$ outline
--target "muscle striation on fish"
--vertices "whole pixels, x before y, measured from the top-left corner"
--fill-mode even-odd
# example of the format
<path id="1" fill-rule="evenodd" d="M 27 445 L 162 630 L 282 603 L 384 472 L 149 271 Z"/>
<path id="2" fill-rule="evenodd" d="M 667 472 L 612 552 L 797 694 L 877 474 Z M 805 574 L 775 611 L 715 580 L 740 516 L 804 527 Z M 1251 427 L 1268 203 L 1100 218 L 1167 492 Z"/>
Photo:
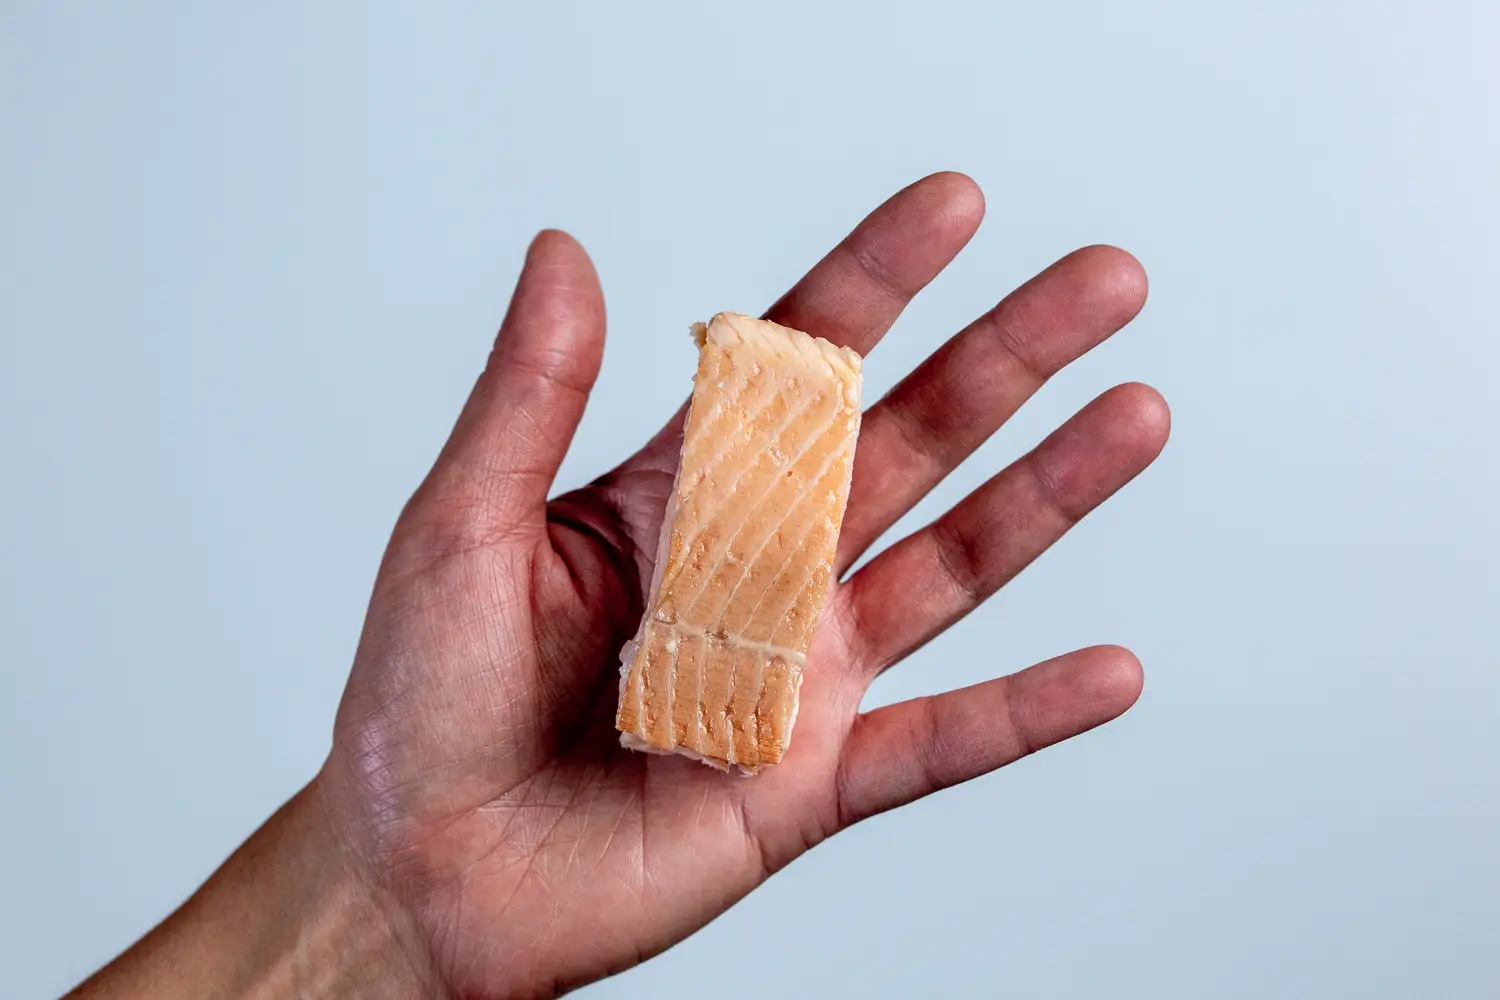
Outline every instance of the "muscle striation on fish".
<path id="1" fill-rule="evenodd" d="M 684 754 L 713 766 L 752 773 L 783 758 L 791 738 L 808 650 L 831 584 L 833 560 L 848 493 L 860 421 L 861 357 L 854 351 L 779 324 L 725 312 L 692 329 L 700 351 L 677 477 L 669 502 L 640 630 L 623 650 L 617 723 L 623 745 L 639 750 Z"/>

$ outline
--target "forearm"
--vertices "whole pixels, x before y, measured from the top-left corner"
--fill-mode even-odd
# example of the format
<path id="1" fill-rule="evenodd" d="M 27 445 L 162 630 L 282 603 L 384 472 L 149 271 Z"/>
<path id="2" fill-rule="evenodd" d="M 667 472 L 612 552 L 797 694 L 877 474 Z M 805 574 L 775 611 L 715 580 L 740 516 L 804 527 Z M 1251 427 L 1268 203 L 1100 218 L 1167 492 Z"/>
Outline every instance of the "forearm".
<path id="1" fill-rule="evenodd" d="M 238 850 L 191 899 L 143 939 L 69 995 L 70 1000 L 163 1000 L 217 998 L 306 998 L 320 1000 L 348 997 L 411 1000 L 442 996 L 424 956 L 409 941 L 394 914 L 365 883 L 328 828 L 313 784 L 289 801 Z"/>

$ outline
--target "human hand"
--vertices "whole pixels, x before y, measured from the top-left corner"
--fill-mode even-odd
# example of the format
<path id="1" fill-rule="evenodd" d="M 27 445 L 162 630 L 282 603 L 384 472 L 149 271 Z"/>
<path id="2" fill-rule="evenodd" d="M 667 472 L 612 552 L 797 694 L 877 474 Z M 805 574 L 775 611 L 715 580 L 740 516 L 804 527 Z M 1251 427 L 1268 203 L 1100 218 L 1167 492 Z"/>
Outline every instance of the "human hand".
<path id="1" fill-rule="evenodd" d="M 596 276 L 581 246 L 551 231 L 534 240 L 492 355 L 435 466 L 400 517 L 381 567 L 328 758 L 317 777 L 260 830 L 179 911 L 76 991 L 76 998 L 439 996 L 474 999 L 550 995 L 636 964 L 702 926 L 795 857 L 850 824 L 990 770 L 1119 715 L 1138 697 L 1142 677 L 1135 657 L 1116 646 L 1078 650 L 998 680 L 860 713 L 868 683 L 985 600 L 1158 454 L 1168 434 L 1168 409 L 1154 390 L 1133 383 L 1111 389 L 933 523 L 894 544 L 834 587 L 808 657 L 795 736 L 782 761 L 751 779 L 719 772 L 685 758 L 622 750 L 613 723 L 621 648 L 637 626 L 680 443 L 683 411 L 634 457 L 586 488 L 546 499 L 601 363 L 605 313 Z M 1124 251 L 1094 246 L 1062 259 L 949 341 L 865 414 L 838 551 L 836 577 L 1008 417 L 1052 374 L 1131 320 L 1147 293 L 1141 267 Z M 769 311 L 769 318 L 866 352 L 974 233 L 984 209 L 978 188 L 961 174 L 934 174 L 885 202 Z"/>
<path id="2" fill-rule="evenodd" d="M 543 995 L 620 971 L 698 929 L 802 852 L 854 822 L 990 770 L 1119 715 L 1138 697 L 1141 668 L 1125 649 L 1087 648 L 981 685 L 860 713 L 860 700 L 872 679 L 973 609 L 1157 455 L 1168 434 L 1167 406 L 1153 390 L 1133 383 L 1110 390 L 935 522 L 892 546 L 834 588 L 809 657 L 796 736 L 783 762 L 748 780 L 681 758 L 622 750 L 613 726 L 620 650 L 638 622 L 680 442 L 681 414 L 637 455 L 586 488 L 546 499 L 599 368 L 604 335 L 604 302 L 588 256 L 569 236 L 548 231 L 534 241 L 491 358 L 433 470 L 402 515 L 382 567 L 336 730 L 335 749 L 316 784 L 340 836 L 414 934 L 413 951 L 457 997 Z M 1097 246 L 1067 256 L 949 341 L 865 415 L 838 557 L 838 575 L 1008 417 L 1052 374 L 1131 320 L 1145 300 L 1145 275 L 1129 254 Z M 984 208 L 978 188 L 958 174 L 924 178 L 880 207 L 768 312 L 769 318 L 866 352 L 974 233 Z"/>

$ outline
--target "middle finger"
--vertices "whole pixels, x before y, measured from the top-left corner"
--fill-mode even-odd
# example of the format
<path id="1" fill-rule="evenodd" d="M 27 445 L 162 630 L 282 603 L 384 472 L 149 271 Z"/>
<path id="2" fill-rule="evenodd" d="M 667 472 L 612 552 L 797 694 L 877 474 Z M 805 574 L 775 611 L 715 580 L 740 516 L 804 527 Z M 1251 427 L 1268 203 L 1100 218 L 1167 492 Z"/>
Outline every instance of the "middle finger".
<path id="1" fill-rule="evenodd" d="M 945 344 L 866 413 L 857 448 L 853 478 L 835 569 L 840 576 L 871 544 L 981 444 L 1051 376 L 1129 322 L 1145 304 L 1146 277 L 1139 263 L 1128 253 L 1109 246 L 1096 246 L 1074 251 L 1025 284 Z"/>

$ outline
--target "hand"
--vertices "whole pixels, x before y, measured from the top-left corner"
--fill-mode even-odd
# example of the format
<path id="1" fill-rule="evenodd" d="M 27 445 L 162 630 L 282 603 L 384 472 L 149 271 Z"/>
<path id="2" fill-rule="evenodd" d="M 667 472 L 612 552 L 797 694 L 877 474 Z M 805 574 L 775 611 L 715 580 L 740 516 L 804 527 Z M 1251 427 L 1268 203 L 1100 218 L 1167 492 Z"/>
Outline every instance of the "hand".
<path id="1" fill-rule="evenodd" d="M 433 470 L 402 514 L 380 571 L 328 762 L 303 799 L 394 928 L 406 961 L 421 979 L 462 998 L 548 995 L 639 963 L 702 926 L 795 857 L 847 825 L 988 771 L 1117 716 L 1139 696 L 1142 672 L 1132 654 L 1115 647 L 1087 648 L 980 685 L 860 713 L 859 704 L 871 680 L 973 609 L 1157 456 L 1168 434 L 1168 409 L 1154 390 L 1133 383 L 1110 390 L 932 524 L 896 543 L 835 587 L 809 657 L 798 724 L 784 761 L 753 778 L 723 774 L 686 759 L 622 750 L 613 727 L 620 650 L 637 625 L 680 442 L 682 412 L 643 450 L 591 485 L 548 501 L 550 487 L 582 413 L 602 355 L 605 306 L 585 251 L 565 234 L 545 232 L 534 241 L 491 357 Z M 1142 308 L 1147 282 L 1136 260 L 1120 250 L 1093 246 L 1065 257 L 953 338 L 865 414 L 838 558 L 838 575 L 1007 418 L 1052 374 L 1123 326 Z M 866 352 L 976 231 L 984 206 L 975 184 L 959 174 L 934 174 L 885 202 L 768 312 L 768 317 Z"/>

